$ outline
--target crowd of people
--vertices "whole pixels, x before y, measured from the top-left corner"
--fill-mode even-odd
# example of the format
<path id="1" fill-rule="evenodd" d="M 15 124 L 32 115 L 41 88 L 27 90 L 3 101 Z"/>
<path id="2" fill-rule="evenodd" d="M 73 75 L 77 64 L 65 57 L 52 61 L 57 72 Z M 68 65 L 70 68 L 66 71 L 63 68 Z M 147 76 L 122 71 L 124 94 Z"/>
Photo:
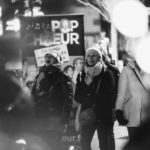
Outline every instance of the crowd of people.
<path id="1" fill-rule="evenodd" d="M 120 73 L 119 70 L 113 62 L 107 53 L 103 48 L 100 43 L 96 43 L 89 47 L 86 51 L 85 57 L 79 57 L 74 59 L 72 65 L 65 66 L 62 70 L 58 59 L 52 54 L 48 52 L 45 56 L 45 64 L 40 68 L 38 73 L 35 78 L 34 82 L 27 82 L 28 92 L 26 91 L 24 87 L 19 84 L 14 74 L 4 69 L 3 65 L 0 66 L 0 91 L 1 95 L 0 108 L 0 130 L 11 137 L 21 133 L 28 133 L 39 136 L 46 143 L 45 150 L 62 150 L 62 134 L 66 131 L 69 124 L 73 125 L 74 129 L 81 135 L 81 146 L 82 150 L 91 150 L 91 144 L 94 133 L 97 129 L 100 150 L 115 150 L 114 123 L 117 119 L 120 125 L 127 126 L 130 141 L 125 148 L 125 150 L 136 149 L 135 141 L 141 141 L 133 136 L 136 135 L 142 135 L 143 127 L 148 127 L 149 122 L 145 124 L 145 123 L 149 118 L 150 111 L 149 107 L 150 91 L 143 81 L 147 74 L 139 67 L 134 58 Z"/>

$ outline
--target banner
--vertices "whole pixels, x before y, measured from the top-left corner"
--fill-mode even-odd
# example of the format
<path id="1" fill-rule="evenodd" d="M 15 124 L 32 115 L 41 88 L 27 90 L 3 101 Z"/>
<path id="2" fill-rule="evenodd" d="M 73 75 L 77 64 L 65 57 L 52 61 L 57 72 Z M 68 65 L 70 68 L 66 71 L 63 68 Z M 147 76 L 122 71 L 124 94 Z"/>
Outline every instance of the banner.
<path id="1" fill-rule="evenodd" d="M 52 45 L 66 45 L 68 50 L 69 56 L 83 56 L 85 51 L 84 50 L 84 28 L 83 15 L 75 15 L 71 14 L 73 15 L 54 15 L 50 16 L 30 17 L 22 17 L 20 18 L 21 22 L 21 35 L 23 46 L 22 44 L 23 53 L 23 57 L 32 56 L 34 56 L 34 50 L 42 48 L 51 46 Z"/>
<path id="2" fill-rule="evenodd" d="M 35 50 L 34 50 L 36 61 L 38 67 L 40 67 L 44 65 L 44 56 L 48 53 L 52 54 L 53 55 L 57 55 L 55 56 L 60 58 L 58 58 L 60 62 L 65 63 L 63 62 L 67 62 L 69 61 L 69 57 L 68 50 L 66 45 L 58 45 L 56 46 L 52 46 L 39 49 Z"/>

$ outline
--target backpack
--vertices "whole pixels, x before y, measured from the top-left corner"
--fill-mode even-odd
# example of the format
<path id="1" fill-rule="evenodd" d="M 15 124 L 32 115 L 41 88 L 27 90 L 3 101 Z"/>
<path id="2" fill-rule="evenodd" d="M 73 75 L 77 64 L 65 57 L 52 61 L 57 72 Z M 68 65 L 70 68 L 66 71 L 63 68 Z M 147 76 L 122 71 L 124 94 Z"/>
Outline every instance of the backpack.
<path id="1" fill-rule="evenodd" d="M 118 84 L 119 80 L 120 72 L 118 68 L 119 67 L 117 67 L 114 65 L 108 62 L 106 62 L 107 67 L 113 74 L 115 81 L 115 86 L 113 92 L 114 93 L 113 96 L 114 97 L 113 100 L 113 108 L 115 108 L 115 105 L 117 97 L 118 88 Z"/>

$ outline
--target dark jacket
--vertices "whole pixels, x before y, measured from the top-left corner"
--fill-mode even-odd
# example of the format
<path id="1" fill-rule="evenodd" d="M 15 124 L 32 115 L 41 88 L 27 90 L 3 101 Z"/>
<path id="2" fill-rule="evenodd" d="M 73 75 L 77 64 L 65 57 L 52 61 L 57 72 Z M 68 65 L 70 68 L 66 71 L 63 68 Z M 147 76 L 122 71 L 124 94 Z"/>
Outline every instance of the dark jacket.
<path id="1" fill-rule="evenodd" d="M 113 90 L 115 83 L 114 77 L 112 72 L 109 70 L 104 71 L 104 68 L 102 72 L 102 73 L 94 78 L 93 82 L 88 86 L 84 81 L 85 75 L 85 73 L 82 73 L 81 81 L 78 79 L 80 78 L 78 75 L 77 82 L 77 83 L 75 95 L 75 100 L 81 104 L 81 111 L 89 107 L 94 104 L 95 105 L 94 110 L 96 114 L 96 119 L 104 123 L 112 123 L 113 119 Z M 100 80 L 100 86 L 98 91 L 96 95 L 96 92 L 97 86 L 99 82 Z"/>
<path id="2" fill-rule="evenodd" d="M 107 67 L 107 69 L 111 71 L 113 74 L 115 80 L 115 84 L 114 91 L 113 89 L 114 95 L 113 106 L 115 109 L 115 105 L 117 97 L 118 88 L 118 84 L 119 80 L 120 72 L 118 68 L 119 67 L 117 67 L 109 62 L 105 61 L 105 63 Z"/>
<path id="3" fill-rule="evenodd" d="M 58 116 L 62 116 L 64 121 L 69 118 L 70 113 L 72 96 L 72 85 L 70 79 L 57 67 L 52 65 L 47 67 L 45 66 L 44 66 L 40 69 L 39 73 L 36 78 L 33 87 L 32 94 L 34 95 L 35 99 L 36 106 L 37 110 L 37 115 L 43 117 Z M 37 78 L 41 75 L 39 74 L 44 74 L 44 78 L 43 79 Z M 39 85 L 39 87 L 37 90 L 37 85 Z"/>

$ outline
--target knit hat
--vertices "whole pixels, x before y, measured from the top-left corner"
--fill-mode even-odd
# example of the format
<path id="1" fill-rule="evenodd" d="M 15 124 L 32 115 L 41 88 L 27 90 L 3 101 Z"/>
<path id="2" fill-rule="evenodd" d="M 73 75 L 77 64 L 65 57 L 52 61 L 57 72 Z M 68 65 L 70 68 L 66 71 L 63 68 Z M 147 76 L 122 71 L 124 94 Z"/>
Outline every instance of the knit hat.
<path id="1" fill-rule="evenodd" d="M 52 51 L 48 53 L 45 55 L 45 57 L 52 56 L 58 60 L 58 62 L 61 62 L 61 56 L 59 55 L 60 54 L 55 51 Z"/>
<path id="2" fill-rule="evenodd" d="M 93 51 L 97 51 L 100 57 L 102 58 L 102 54 L 100 45 L 96 43 L 97 44 L 94 44 L 86 50 L 86 57 L 89 52 L 90 51 L 95 50 Z"/>

